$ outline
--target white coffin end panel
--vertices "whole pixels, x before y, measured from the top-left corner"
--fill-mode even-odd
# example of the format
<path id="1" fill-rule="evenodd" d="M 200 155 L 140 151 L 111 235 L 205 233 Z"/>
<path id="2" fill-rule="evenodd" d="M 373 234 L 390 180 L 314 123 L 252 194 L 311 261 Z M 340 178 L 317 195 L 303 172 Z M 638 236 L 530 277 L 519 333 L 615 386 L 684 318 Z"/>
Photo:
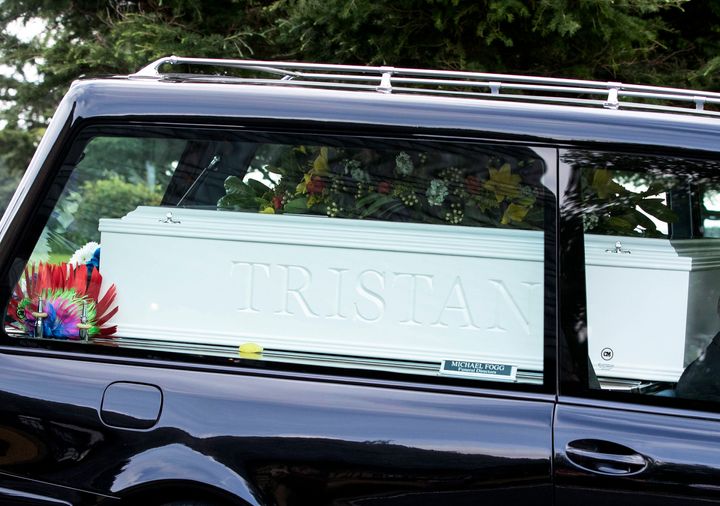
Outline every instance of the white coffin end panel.
<path id="1" fill-rule="evenodd" d="M 704 347 L 720 329 L 720 320 L 717 309 L 720 285 L 720 247 L 714 240 L 671 240 L 624 237 L 585 235 L 585 251 L 587 270 L 588 339 L 590 360 L 599 376 L 666 381 L 677 381 L 685 366 L 697 357 Z M 623 252 L 614 252 L 617 240 L 621 242 Z"/>
<path id="2" fill-rule="evenodd" d="M 117 285 L 119 312 L 116 318 L 120 335 L 154 339 L 232 345 L 253 341 L 266 348 L 406 360 L 439 362 L 448 359 L 476 360 L 515 365 L 520 369 L 542 371 L 543 349 L 543 232 L 336 219 L 297 215 L 271 215 L 172 208 L 173 220 L 166 220 L 167 208 L 141 207 L 121 219 L 101 219 L 103 277 Z"/>

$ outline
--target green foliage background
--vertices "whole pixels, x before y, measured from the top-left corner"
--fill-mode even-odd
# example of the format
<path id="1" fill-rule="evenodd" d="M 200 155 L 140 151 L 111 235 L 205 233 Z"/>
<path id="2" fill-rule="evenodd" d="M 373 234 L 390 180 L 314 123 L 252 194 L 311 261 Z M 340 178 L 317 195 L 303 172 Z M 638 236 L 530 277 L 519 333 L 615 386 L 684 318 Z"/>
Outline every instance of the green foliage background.
<path id="1" fill-rule="evenodd" d="M 82 196 L 73 217 L 73 222 L 64 235 L 66 240 L 70 241 L 76 250 L 90 240 L 100 242 L 100 235 L 98 231 L 98 217 L 109 218 L 120 218 L 140 205 L 160 205 L 161 196 L 141 183 L 129 183 L 116 176 L 112 176 L 106 179 L 101 179 L 84 183 L 79 192 Z"/>
<path id="2" fill-rule="evenodd" d="M 210 2 L 195 0 L 5 0 L 0 2 L 0 63 L 16 70 L 12 76 L 0 76 L 0 120 L 5 127 L 0 131 L 0 213 L 5 209 L 7 194 L 23 172 L 55 108 L 70 83 L 78 77 L 130 73 L 161 56 L 172 54 L 203 57 L 248 58 L 391 65 L 586 78 L 718 90 L 720 61 L 720 2 L 701 0 L 218 0 Z M 40 18 L 48 29 L 27 43 L 7 32 L 9 23 Z M 40 82 L 27 81 L 24 72 L 26 63 L 38 67 Z"/>

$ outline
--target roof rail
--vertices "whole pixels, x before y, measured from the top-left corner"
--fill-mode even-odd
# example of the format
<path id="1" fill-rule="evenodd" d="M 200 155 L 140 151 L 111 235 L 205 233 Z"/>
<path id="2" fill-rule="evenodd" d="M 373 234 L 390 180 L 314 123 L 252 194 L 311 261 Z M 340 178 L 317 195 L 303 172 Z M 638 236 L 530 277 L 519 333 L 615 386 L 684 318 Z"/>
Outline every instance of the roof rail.
<path id="1" fill-rule="evenodd" d="M 720 93 L 623 83 L 458 71 L 430 70 L 406 68 L 288 62 L 199 58 L 168 56 L 155 61 L 129 77 L 192 81 L 205 80 L 265 84 L 376 91 L 382 93 L 409 93 L 498 99 L 528 102 L 533 101 L 621 109 L 647 110 L 715 116 L 720 116 L 720 112 L 705 109 L 705 104 L 720 104 Z M 252 71 L 273 76 L 273 78 L 248 78 L 202 74 L 161 72 L 161 66 L 176 65 L 224 67 Z"/>

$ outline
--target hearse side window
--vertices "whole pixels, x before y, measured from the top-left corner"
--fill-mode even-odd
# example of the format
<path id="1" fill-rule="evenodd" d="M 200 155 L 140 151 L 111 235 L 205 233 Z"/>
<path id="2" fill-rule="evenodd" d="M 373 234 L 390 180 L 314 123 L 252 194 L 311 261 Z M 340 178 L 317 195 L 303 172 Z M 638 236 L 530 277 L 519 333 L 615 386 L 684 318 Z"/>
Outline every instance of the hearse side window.
<path id="1" fill-rule="evenodd" d="M 578 184 L 575 191 L 576 209 L 580 209 L 584 234 L 584 261 L 587 313 L 587 350 L 598 388 L 665 397 L 720 400 L 720 240 L 714 222 L 720 185 L 720 162 L 685 158 L 568 151 L 561 154 L 561 161 L 571 167 Z"/>
<path id="2" fill-rule="evenodd" d="M 16 288 L 4 321 L 8 332 L 20 339 L 63 340 L 261 361 L 516 383 L 543 383 L 545 223 L 554 199 L 540 182 L 554 165 L 554 150 L 480 143 L 258 133 L 213 129 L 94 129 L 78 140 L 62 169 L 64 190 Z"/>

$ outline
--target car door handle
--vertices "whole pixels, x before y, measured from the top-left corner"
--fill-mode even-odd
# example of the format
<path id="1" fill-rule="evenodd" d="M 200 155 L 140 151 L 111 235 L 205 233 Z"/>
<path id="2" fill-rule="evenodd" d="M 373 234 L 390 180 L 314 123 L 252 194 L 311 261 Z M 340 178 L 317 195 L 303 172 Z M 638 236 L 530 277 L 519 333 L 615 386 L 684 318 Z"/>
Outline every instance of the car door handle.
<path id="1" fill-rule="evenodd" d="M 576 466 L 593 473 L 608 475 L 635 475 L 645 470 L 650 461 L 644 456 L 627 447 L 608 441 L 586 439 L 573 441 L 567 444 L 565 451 L 567 459 Z"/>

